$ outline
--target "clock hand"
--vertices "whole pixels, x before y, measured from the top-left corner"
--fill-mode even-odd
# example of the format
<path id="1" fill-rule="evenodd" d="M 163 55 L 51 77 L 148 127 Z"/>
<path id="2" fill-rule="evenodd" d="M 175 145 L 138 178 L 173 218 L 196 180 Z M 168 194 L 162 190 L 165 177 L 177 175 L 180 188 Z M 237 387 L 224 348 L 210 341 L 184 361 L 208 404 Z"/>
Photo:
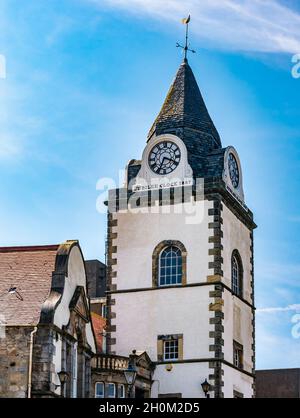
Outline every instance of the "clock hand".
<path id="1" fill-rule="evenodd" d="M 163 165 L 165 160 L 168 160 L 166 159 L 168 158 L 164 157 L 161 163 L 159 168 L 161 169 L 162 165 Z"/>
<path id="2" fill-rule="evenodd" d="M 168 161 L 172 161 L 170 162 L 176 163 L 176 161 L 175 160 L 170 158 L 164 157 L 163 160 L 160 165 L 159 169 L 161 169 L 162 165 L 163 165 L 165 160 Z"/>

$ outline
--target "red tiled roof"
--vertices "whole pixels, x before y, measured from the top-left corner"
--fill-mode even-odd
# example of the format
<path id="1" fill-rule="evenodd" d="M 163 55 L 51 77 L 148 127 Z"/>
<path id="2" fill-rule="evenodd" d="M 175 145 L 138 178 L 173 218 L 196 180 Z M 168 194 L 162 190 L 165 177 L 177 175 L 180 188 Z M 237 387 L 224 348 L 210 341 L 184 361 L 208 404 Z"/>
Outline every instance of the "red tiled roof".
<path id="1" fill-rule="evenodd" d="M 91 312 L 91 316 L 92 324 L 94 331 L 96 343 L 97 352 L 99 353 L 103 352 L 103 333 L 105 329 L 106 323 L 106 319 L 94 312 Z"/>
<path id="2" fill-rule="evenodd" d="M 55 269 L 55 263 L 57 252 L 59 245 L 54 246 L 16 247 L 10 247 L 0 248 L 0 320 L 7 325 L 35 325 L 39 322 L 42 305 L 50 293 L 52 277 L 52 273 Z M 16 288 L 16 292 L 11 294 L 8 291 L 11 287 Z"/>

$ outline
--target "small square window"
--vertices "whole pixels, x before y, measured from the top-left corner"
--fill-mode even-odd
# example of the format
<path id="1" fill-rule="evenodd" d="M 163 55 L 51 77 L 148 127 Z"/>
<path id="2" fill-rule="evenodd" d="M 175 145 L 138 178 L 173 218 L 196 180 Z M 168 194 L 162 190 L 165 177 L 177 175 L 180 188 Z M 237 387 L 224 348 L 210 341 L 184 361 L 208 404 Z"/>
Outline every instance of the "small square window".
<path id="1" fill-rule="evenodd" d="M 116 388 L 114 383 L 109 383 L 108 386 L 108 396 L 106 397 L 111 398 L 115 398 L 116 396 Z"/>
<path id="2" fill-rule="evenodd" d="M 178 360 L 179 356 L 179 348 L 178 339 L 176 340 L 168 340 L 164 342 L 164 360 Z"/>
<path id="3" fill-rule="evenodd" d="M 104 388 L 104 383 L 102 382 L 97 382 L 95 386 L 95 398 L 103 398 L 105 397 Z"/>

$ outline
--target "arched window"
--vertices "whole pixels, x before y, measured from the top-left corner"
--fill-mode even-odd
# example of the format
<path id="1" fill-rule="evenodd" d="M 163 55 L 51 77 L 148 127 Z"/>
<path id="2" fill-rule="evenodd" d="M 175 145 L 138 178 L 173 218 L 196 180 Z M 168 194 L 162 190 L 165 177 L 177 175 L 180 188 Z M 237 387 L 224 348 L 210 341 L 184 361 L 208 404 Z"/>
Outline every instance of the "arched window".
<path id="1" fill-rule="evenodd" d="M 160 255 L 159 266 L 159 286 L 163 286 L 181 284 L 182 282 L 182 252 L 178 247 L 174 246 L 169 246 L 162 251 Z"/>
<path id="2" fill-rule="evenodd" d="M 152 256 L 152 284 L 154 288 L 172 285 L 180 285 L 185 286 L 187 282 L 187 250 L 182 242 L 175 240 L 166 240 L 159 243 L 154 249 Z"/>
<path id="3" fill-rule="evenodd" d="M 243 293 L 243 268 L 241 258 L 238 251 L 234 250 L 232 256 L 231 266 L 232 286 L 232 292 L 236 295 L 242 297 Z"/>

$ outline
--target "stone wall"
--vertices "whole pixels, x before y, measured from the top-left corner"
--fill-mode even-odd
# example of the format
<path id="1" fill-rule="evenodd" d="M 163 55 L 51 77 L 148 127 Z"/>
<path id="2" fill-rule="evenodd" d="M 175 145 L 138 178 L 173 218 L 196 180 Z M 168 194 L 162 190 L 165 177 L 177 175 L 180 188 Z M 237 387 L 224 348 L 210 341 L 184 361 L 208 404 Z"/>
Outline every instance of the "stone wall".
<path id="1" fill-rule="evenodd" d="M 30 333 L 33 331 L 34 327 L 24 327 L 19 326 L 15 327 L 6 327 L 4 338 L 0 338 L 0 398 L 23 398 L 27 397 L 28 377 L 29 353 L 30 347 Z"/>
<path id="2" fill-rule="evenodd" d="M 53 361 L 53 357 L 56 349 L 54 343 L 56 334 L 55 330 L 48 326 L 39 326 L 34 339 L 33 360 L 32 397 L 51 397 L 55 396 L 55 367 Z"/>
<path id="3" fill-rule="evenodd" d="M 256 370 L 256 397 L 259 398 L 300 398 L 300 368 L 296 369 L 288 369 L 266 370 Z"/>

